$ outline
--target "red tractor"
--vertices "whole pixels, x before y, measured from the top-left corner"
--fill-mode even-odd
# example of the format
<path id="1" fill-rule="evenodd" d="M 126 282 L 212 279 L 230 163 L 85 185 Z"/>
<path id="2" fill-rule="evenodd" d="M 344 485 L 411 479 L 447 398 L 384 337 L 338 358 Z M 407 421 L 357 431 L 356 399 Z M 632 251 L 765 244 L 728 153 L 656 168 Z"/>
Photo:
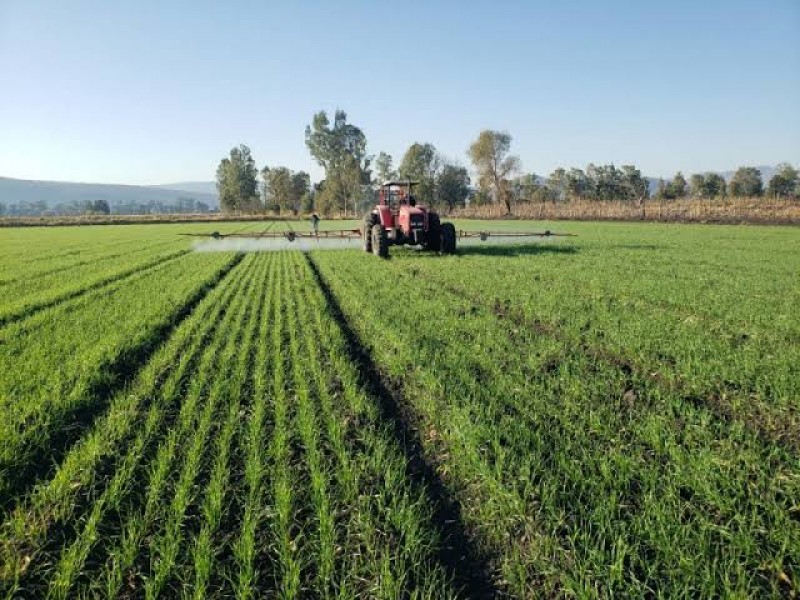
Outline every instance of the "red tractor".
<path id="1" fill-rule="evenodd" d="M 364 252 L 371 252 L 380 257 L 387 257 L 389 245 L 416 245 L 428 250 L 451 254 L 456 250 L 456 231 L 454 225 L 448 222 L 442 223 L 435 211 L 423 205 L 418 205 L 412 191 L 417 182 L 407 181 L 387 181 L 379 187 L 379 202 L 372 211 L 365 216 L 360 228 Z"/>

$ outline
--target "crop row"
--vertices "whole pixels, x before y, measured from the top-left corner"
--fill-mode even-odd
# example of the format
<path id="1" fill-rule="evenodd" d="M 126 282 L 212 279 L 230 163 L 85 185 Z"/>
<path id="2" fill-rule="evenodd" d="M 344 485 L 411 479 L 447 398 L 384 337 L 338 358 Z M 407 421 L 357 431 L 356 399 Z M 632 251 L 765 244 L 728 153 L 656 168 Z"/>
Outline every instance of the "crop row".
<path id="1" fill-rule="evenodd" d="M 70 251 L 66 251 L 45 259 L 33 254 L 25 261 L 19 259 L 15 261 L 13 270 L 6 269 L 5 279 L 0 280 L 0 289 L 10 294 L 11 298 L 4 298 L 5 303 L 28 291 L 23 286 L 24 282 L 33 283 L 43 288 L 44 281 L 55 282 L 54 275 L 60 274 L 66 277 L 81 277 L 82 273 L 100 269 L 111 263 L 117 263 L 136 254 L 150 255 L 160 251 L 162 253 L 184 248 L 185 244 L 181 240 L 169 239 L 151 242 L 144 244 L 140 238 L 113 244 L 86 246 L 79 246 Z"/>
<path id="2" fill-rule="evenodd" d="M 475 261 L 460 257 L 436 260 L 399 254 L 383 264 L 354 253 L 314 253 L 314 260 L 365 344 L 371 347 L 387 378 L 401 382 L 406 402 L 419 418 L 429 459 L 437 462 L 488 556 L 496 556 L 497 579 L 514 595 L 557 594 L 636 596 L 652 594 L 697 596 L 778 594 L 797 584 L 796 566 L 800 560 L 800 532 L 795 515 L 800 486 L 796 456 L 785 448 L 768 443 L 751 430 L 718 418 L 705 406 L 691 403 L 667 386 L 649 384 L 627 368 L 567 336 L 552 335 L 548 328 L 532 319 L 527 325 L 508 318 L 506 302 L 495 303 L 493 294 L 506 292 L 498 275 L 502 261 Z M 555 280 L 542 282 L 522 276 L 529 264 L 517 260 L 515 275 L 503 274 L 540 303 L 566 299 Z M 553 272 L 566 255 L 551 252 Z M 584 304 L 584 317 L 595 323 L 596 312 Z"/>
<path id="3" fill-rule="evenodd" d="M 166 262 L 63 303 L 0 329 L 0 355 L 4 369 L 0 376 L 0 505 L 7 505 L 52 465 L 102 409 L 109 396 L 123 387 L 139 366 L 215 281 L 230 269 L 236 259 L 229 255 L 188 256 Z"/>
<path id="4" fill-rule="evenodd" d="M 773 315 L 773 329 L 766 331 L 744 324 L 735 325 L 709 313 L 698 319 L 692 305 L 661 301 L 672 296 L 675 289 L 695 289 L 705 277 L 696 266 L 678 265 L 671 270 L 681 272 L 666 278 L 667 266 L 662 264 L 659 272 L 649 263 L 626 274 L 614 253 L 604 260 L 603 274 L 594 273 L 598 259 L 560 254 L 543 247 L 535 260 L 497 262 L 488 257 L 463 257 L 456 268 L 445 268 L 431 260 L 405 261 L 405 267 L 455 293 L 465 295 L 515 320 L 518 326 L 526 326 L 562 337 L 575 345 L 596 349 L 595 353 L 635 371 L 645 380 L 645 385 L 674 391 L 690 401 L 705 404 L 724 418 L 738 419 L 769 438 L 800 449 L 800 417 L 793 402 L 800 396 L 800 347 L 789 338 L 780 321 L 791 318 L 792 310 L 781 311 L 781 304 L 759 302 L 719 285 L 715 287 L 714 303 L 758 304 L 763 313 Z M 633 282 L 648 281 L 648 293 L 632 293 L 628 287 L 645 287 Z M 466 278 L 460 275 L 466 270 L 480 273 L 480 277 Z"/>
<path id="5" fill-rule="evenodd" d="M 60 271 L 39 279 L 24 280 L 6 290 L 4 294 L 5 299 L 0 310 L 0 325 L 27 317 L 39 311 L 56 305 L 144 271 L 187 254 L 188 250 L 177 250 L 173 248 L 171 252 L 160 250 L 135 255 L 109 265 L 105 269 L 100 265 L 91 265 L 74 273 Z"/>
<path id="6" fill-rule="evenodd" d="M 0 582 L 6 593 L 64 598 L 87 595 L 155 597 L 161 595 L 259 597 L 263 595 L 345 597 L 453 596 L 455 592 L 447 572 L 438 562 L 439 531 L 431 516 L 431 504 L 424 487 L 408 479 L 406 454 L 379 413 L 377 402 L 361 384 L 357 366 L 348 359 L 347 342 L 307 264 L 298 253 L 248 255 L 182 321 L 125 390 L 118 391 L 80 440 L 69 448 L 53 476 L 34 488 L 6 517 L 0 529 Z"/>

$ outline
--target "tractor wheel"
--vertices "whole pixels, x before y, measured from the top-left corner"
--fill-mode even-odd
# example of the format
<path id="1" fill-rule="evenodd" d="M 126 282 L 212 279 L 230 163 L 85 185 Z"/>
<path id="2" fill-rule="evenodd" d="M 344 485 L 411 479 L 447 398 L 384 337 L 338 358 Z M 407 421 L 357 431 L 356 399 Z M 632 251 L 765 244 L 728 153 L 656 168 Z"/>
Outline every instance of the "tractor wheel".
<path id="1" fill-rule="evenodd" d="M 442 223 L 441 228 L 442 235 L 441 236 L 441 252 L 444 254 L 453 254 L 456 250 L 456 231 L 454 225 L 451 223 Z"/>
<path id="2" fill-rule="evenodd" d="M 364 218 L 361 226 L 361 230 L 363 246 L 363 250 L 368 253 L 372 252 L 372 233 L 373 221 L 370 214 Z"/>
<path id="3" fill-rule="evenodd" d="M 372 252 L 377 256 L 384 258 L 388 257 L 388 241 L 386 231 L 381 224 L 374 224 L 371 231 L 372 235 Z"/>
<path id="4" fill-rule="evenodd" d="M 433 213 L 429 213 L 428 218 L 429 222 L 429 226 L 426 239 L 425 249 L 435 252 L 439 251 L 441 247 L 442 235 L 440 222 L 438 214 Z"/>

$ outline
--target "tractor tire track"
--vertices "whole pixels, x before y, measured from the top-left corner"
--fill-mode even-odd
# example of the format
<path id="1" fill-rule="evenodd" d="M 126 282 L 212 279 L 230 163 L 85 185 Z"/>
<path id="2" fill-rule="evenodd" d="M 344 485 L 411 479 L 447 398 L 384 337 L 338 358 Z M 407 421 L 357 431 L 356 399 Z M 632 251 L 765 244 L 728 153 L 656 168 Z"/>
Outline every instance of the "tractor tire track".
<path id="1" fill-rule="evenodd" d="M 425 490 L 431 507 L 432 525 L 439 535 L 441 543 L 437 551 L 437 562 L 467 598 L 492 598 L 502 595 L 493 580 L 489 557 L 482 555 L 467 529 L 462 517 L 460 504 L 452 495 L 437 473 L 437 466 L 426 458 L 417 424 L 420 420 L 404 397 L 401 389 L 382 373 L 342 310 L 339 303 L 314 260 L 306 253 L 305 258 L 324 297 L 330 317 L 338 324 L 346 341 L 349 360 L 358 366 L 360 385 L 369 396 L 375 400 L 381 419 L 388 425 L 394 441 L 407 459 L 407 478 Z"/>
<path id="2" fill-rule="evenodd" d="M 0 315 L 0 327 L 23 320 L 45 310 L 82 296 L 156 267 L 178 259 L 193 251 L 186 249 L 163 256 L 119 273 L 101 279 L 92 283 L 85 287 L 70 291 L 49 300 L 33 303 L 19 310 Z"/>
<path id="3" fill-rule="evenodd" d="M 88 401 L 58 418 L 61 425 L 46 439 L 24 445 L 15 453 L 24 459 L 8 464 L 0 464 L 0 470 L 6 474 L 6 485 L 0 498 L 0 509 L 4 513 L 14 499 L 23 498 L 38 481 L 51 477 L 69 450 L 85 433 L 110 402 L 138 373 L 169 338 L 172 333 L 193 311 L 213 288 L 229 275 L 242 260 L 245 254 L 238 253 L 209 280 L 201 286 L 171 315 L 153 329 L 143 342 L 122 352 L 112 361 L 101 369 L 107 375 L 88 389 L 85 395 Z"/>

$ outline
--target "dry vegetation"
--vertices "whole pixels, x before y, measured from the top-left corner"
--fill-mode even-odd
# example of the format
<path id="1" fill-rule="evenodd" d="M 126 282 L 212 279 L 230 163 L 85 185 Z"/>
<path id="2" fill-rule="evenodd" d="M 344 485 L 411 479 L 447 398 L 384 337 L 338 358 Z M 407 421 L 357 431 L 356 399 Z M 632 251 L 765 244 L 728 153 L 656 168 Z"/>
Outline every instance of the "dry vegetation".
<path id="1" fill-rule="evenodd" d="M 788 198 L 739 198 L 658 200 L 650 199 L 641 204 L 629 201 L 573 200 L 569 202 L 519 203 L 515 204 L 511 215 L 507 214 L 505 206 L 499 203 L 461 208 L 450 213 L 455 218 L 501 219 L 511 218 L 543 220 L 621 221 L 693 222 L 734 224 L 738 223 L 800 225 L 800 200 Z M 16 227 L 141 224 L 263 221 L 295 219 L 292 215 L 284 215 L 237 212 L 233 213 L 196 214 L 110 215 L 8 217 L 0 219 L 0 227 Z M 329 219 L 349 218 L 353 215 L 329 215 Z"/>
<path id="2" fill-rule="evenodd" d="M 520 203 L 513 206 L 513 217 L 522 219 L 555 220 L 665 221 L 670 222 L 787 224 L 800 224 L 800 200 L 786 198 L 723 198 L 710 200 L 690 198 L 660 201 L 651 199 L 640 204 L 628 201 L 575 200 L 570 202 Z M 462 218 L 480 218 L 485 219 L 508 218 L 505 207 L 499 204 L 468 207 L 455 211 L 454 216 Z"/>

